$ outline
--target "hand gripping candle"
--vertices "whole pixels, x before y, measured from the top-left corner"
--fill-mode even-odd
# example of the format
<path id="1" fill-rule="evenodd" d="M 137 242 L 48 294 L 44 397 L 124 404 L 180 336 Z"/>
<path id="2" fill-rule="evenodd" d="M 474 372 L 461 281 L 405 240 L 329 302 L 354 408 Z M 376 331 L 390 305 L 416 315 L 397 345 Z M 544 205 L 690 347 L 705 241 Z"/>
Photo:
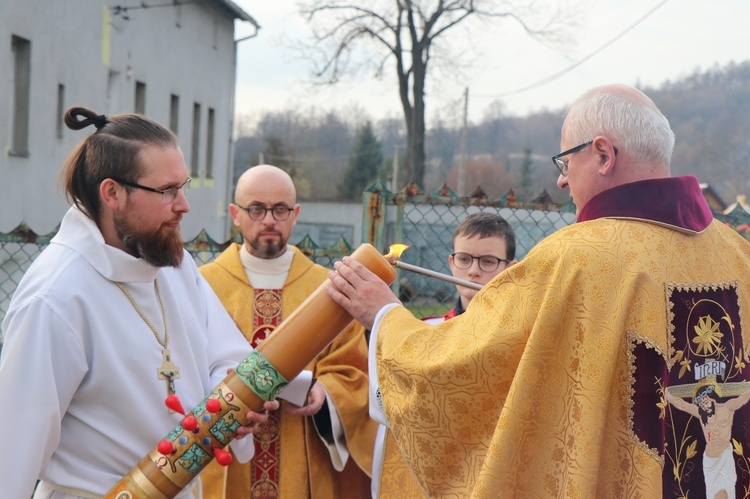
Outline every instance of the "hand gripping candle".
<path id="1" fill-rule="evenodd" d="M 223 449 L 234 437 L 238 428 L 247 423 L 246 414 L 248 410 L 260 412 L 264 401 L 271 400 L 317 356 L 354 318 L 327 295 L 325 288 L 330 284 L 327 279 L 277 328 L 275 332 L 247 357 L 197 406 L 122 479 L 107 493 L 106 499 L 172 499 L 215 457 L 224 458 L 226 454 Z M 363 244 L 350 255 L 389 285 L 395 280 L 396 270 L 372 245 Z"/>

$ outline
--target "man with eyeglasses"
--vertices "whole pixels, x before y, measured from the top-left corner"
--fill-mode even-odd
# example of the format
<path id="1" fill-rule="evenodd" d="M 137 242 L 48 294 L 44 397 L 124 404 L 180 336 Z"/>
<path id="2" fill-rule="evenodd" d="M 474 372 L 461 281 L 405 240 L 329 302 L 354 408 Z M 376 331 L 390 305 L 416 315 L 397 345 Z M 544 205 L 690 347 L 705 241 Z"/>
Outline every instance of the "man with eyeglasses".
<path id="1" fill-rule="evenodd" d="M 291 497 L 328 499 L 365 497 L 369 492 L 373 445 L 377 426 L 368 416 L 366 344 L 363 327 L 355 322 L 342 332 L 323 353 L 308 366 L 307 373 L 315 380 L 307 396 L 296 402 L 285 400 L 256 434 L 256 457 L 249 464 L 233 463 L 225 470 L 212 463 L 202 475 L 205 498 Z M 234 201 L 228 209 L 233 221 L 243 236 L 243 244 L 232 244 L 215 261 L 199 268 L 252 346 L 260 345 L 327 277 L 328 269 L 314 263 L 288 241 L 301 209 L 296 202 L 296 190 L 290 175 L 275 166 L 259 165 L 246 170 L 238 180 Z"/>
<path id="2" fill-rule="evenodd" d="M 66 159 L 61 176 L 66 195 L 73 205 L 64 216 L 57 234 L 25 273 L 14 294 L 2 325 L 6 341 L 0 359 L 0 426 L 7 430 L 7 441 L 0 446 L 0 497 L 14 498 L 67 499 L 103 496 L 180 423 L 183 415 L 170 410 L 164 403 L 169 395 L 177 396 L 184 408 L 194 408 L 252 351 L 184 248 L 179 224 L 190 208 L 185 192 L 190 181 L 176 135 L 147 117 L 135 114 L 99 115 L 86 108 L 75 107 L 67 110 L 63 122 L 74 131 L 93 125 L 97 130 L 82 141 Z M 241 459 L 249 460 L 253 454 L 252 438 L 232 443 Z M 246 435 L 268 416 L 248 411 L 249 426 L 238 430 L 238 435 Z M 194 497 L 191 487 L 178 494 L 180 498 Z M 265 410 L 277 409 L 278 401 L 265 403 Z"/>
<path id="3" fill-rule="evenodd" d="M 371 363 L 375 364 L 384 412 L 403 456 L 425 493 L 431 497 L 706 497 L 743 497 L 749 484 L 750 406 L 737 399 L 750 383 L 747 343 L 750 336 L 750 243 L 713 217 L 695 176 L 672 177 L 669 169 L 675 139 L 667 119 L 642 91 L 623 85 L 610 85 L 586 91 L 571 107 L 562 126 L 560 153 L 553 158 L 559 188 L 568 189 L 576 207 L 577 222 L 543 239 L 519 263 L 499 274 L 477 294 L 464 314 L 433 327 L 413 318 L 387 287 L 351 258 L 336 263 L 329 294 L 371 330 Z M 717 416 L 725 445 L 707 445 L 702 420 L 674 406 L 676 398 L 694 398 L 697 388 L 713 377 L 735 411 Z"/>
<path id="4" fill-rule="evenodd" d="M 465 217 L 454 232 L 452 243 L 453 251 L 447 258 L 451 272 L 454 276 L 477 284 L 485 285 L 501 272 L 516 263 L 515 258 L 516 243 L 513 228 L 503 217 L 495 213 L 481 212 Z M 397 445 L 377 404 L 371 402 L 371 413 L 374 419 L 380 423 L 375 448 L 373 467 L 372 499 L 397 499 L 422 498 L 423 494 L 400 455 Z M 422 318 L 425 323 L 435 325 L 463 314 L 478 290 L 456 285 L 457 295 L 456 306 L 442 316 Z M 371 386 L 372 393 L 377 393 L 379 387 Z"/>

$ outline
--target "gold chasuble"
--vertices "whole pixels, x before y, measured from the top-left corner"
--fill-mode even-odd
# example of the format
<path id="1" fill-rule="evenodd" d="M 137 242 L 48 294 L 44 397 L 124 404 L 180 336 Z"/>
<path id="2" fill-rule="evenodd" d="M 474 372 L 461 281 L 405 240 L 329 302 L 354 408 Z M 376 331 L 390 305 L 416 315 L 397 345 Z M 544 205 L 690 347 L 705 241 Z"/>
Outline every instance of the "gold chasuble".
<path id="1" fill-rule="evenodd" d="M 390 429 L 386 429 L 386 436 L 382 459 L 383 459 L 382 474 L 380 482 L 377 488 L 377 499 L 416 499 L 425 497 L 409 468 L 405 464 L 399 449 Z"/>
<path id="2" fill-rule="evenodd" d="M 374 440 L 378 425 L 369 418 L 366 346 L 363 327 L 355 322 L 336 338 L 317 359 L 307 367 L 324 387 L 334 403 L 342 423 L 350 456 L 342 472 L 335 471 L 328 451 L 317 431 L 312 417 L 303 417 L 286 413 L 284 401 L 255 434 L 256 452 L 252 462 L 243 464 L 235 460 L 226 468 L 212 462 L 201 475 L 205 498 L 351 498 L 368 497 Z M 239 255 L 240 244 L 233 244 L 213 262 L 200 268 L 200 272 L 208 281 L 231 316 L 251 344 L 256 345 L 270 335 L 327 277 L 328 269 L 313 263 L 296 248 L 289 246 L 294 255 L 287 280 L 282 290 L 254 290 L 249 283 Z"/>
<path id="3" fill-rule="evenodd" d="M 733 230 L 712 219 L 694 176 L 637 182 L 606 191 L 593 198 L 579 216 L 579 222 L 556 232 L 534 247 L 523 261 L 500 274 L 476 295 L 464 314 L 436 326 L 427 325 L 399 306 L 385 314 L 377 333 L 378 374 L 384 411 L 405 461 L 429 497 L 469 498 L 609 498 L 710 497 L 727 492 L 729 497 L 749 497 L 750 477 L 750 244 Z"/>

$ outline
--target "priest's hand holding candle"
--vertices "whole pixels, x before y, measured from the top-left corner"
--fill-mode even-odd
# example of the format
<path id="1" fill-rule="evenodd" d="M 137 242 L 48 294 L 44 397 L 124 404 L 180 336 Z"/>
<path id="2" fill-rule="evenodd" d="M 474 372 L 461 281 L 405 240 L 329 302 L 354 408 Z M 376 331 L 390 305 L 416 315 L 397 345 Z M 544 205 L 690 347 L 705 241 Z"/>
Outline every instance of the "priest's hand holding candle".
<path id="1" fill-rule="evenodd" d="M 401 302 L 386 283 L 363 265 L 350 257 L 344 257 L 343 260 L 334 264 L 335 270 L 329 273 L 329 280 L 334 284 L 325 288 L 328 295 L 366 328 L 372 329 L 375 317 L 380 309 L 384 306 L 393 303 L 401 305 Z"/>
<path id="2" fill-rule="evenodd" d="M 389 287 L 366 267 L 351 257 L 345 257 L 342 261 L 334 264 L 335 270 L 329 274 L 329 280 L 335 285 L 326 289 L 330 297 L 363 325 L 371 331 L 377 313 L 385 306 L 389 304 L 403 305 Z M 390 252 L 383 257 L 394 267 L 445 281 L 457 285 L 477 290 L 481 290 L 484 285 L 444 274 L 403 262 L 398 259 L 409 246 L 398 243 L 390 246 Z"/>

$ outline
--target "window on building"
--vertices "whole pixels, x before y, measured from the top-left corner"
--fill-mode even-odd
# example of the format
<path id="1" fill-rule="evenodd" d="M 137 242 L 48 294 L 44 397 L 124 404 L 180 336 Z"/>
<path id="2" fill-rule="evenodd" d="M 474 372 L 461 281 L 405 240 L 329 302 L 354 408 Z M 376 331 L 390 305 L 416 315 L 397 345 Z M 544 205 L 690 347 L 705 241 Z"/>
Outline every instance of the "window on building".
<path id="1" fill-rule="evenodd" d="M 179 96 L 171 93 L 170 102 L 170 129 L 176 134 L 178 134 L 179 116 Z"/>
<path id="2" fill-rule="evenodd" d="M 31 41 L 12 35 L 11 40 L 11 48 L 13 56 L 13 64 L 12 85 L 13 91 L 11 112 L 12 116 L 12 124 L 11 155 L 20 156 L 28 156 L 29 152 L 28 136 L 30 112 L 30 91 Z"/>
<path id="3" fill-rule="evenodd" d="M 194 103 L 193 110 L 193 123 L 191 149 L 191 177 L 198 178 L 199 168 L 200 120 L 201 114 L 201 105 L 198 103 Z"/>
<path id="4" fill-rule="evenodd" d="M 214 109 L 210 108 L 208 109 L 207 128 L 206 157 L 206 178 L 213 178 L 213 166 L 214 144 L 214 127 L 215 113 Z"/>
<path id="5" fill-rule="evenodd" d="M 122 108 L 120 104 L 121 73 L 110 70 L 108 74 L 107 88 L 107 92 L 106 96 L 107 100 L 106 105 L 106 114 L 113 114 L 117 112 Z"/>
<path id="6" fill-rule="evenodd" d="M 220 30 L 220 27 L 218 19 L 214 18 L 213 29 L 213 49 L 216 50 L 218 49 L 218 42 Z"/>
<path id="7" fill-rule="evenodd" d="M 55 119 L 56 137 L 60 139 L 63 138 L 63 131 L 64 127 L 63 114 L 65 110 L 65 86 L 62 84 L 58 84 L 57 97 L 57 101 L 56 114 Z"/>
<path id="8" fill-rule="evenodd" d="M 135 113 L 141 114 L 145 114 L 146 110 L 146 84 L 140 81 L 136 81 L 135 96 Z"/>

